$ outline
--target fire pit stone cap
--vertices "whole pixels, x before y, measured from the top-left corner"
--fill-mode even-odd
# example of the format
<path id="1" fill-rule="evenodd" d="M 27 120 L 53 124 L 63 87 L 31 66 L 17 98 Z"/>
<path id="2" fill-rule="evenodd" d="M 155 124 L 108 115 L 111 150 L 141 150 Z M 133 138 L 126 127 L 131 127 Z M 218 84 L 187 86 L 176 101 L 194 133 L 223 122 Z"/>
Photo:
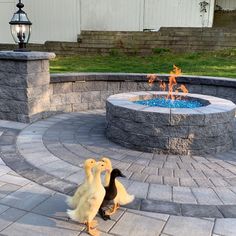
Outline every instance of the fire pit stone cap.
<path id="1" fill-rule="evenodd" d="M 132 101 L 136 101 L 145 98 L 143 97 L 150 98 L 154 96 L 159 95 L 167 95 L 167 92 L 159 91 L 140 91 L 138 92 L 123 93 L 112 95 L 107 99 L 107 102 L 115 106 L 124 107 L 128 109 L 147 112 L 151 112 L 163 114 L 174 114 L 172 115 L 179 114 L 200 115 L 216 113 L 223 112 L 236 111 L 236 105 L 232 102 L 228 100 L 220 98 L 207 95 L 199 94 L 188 94 L 188 95 L 181 93 L 175 95 L 183 95 L 189 98 L 195 98 L 201 100 L 205 102 L 205 106 L 200 107 L 196 108 L 173 108 L 155 107 L 151 107 L 143 105 L 133 103 Z"/>
<path id="2" fill-rule="evenodd" d="M 197 108 L 191 109 L 193 108 L 171 108 L 171 114 L 172 116 L 176 114 L 180 115 L 178 114 L 193 115 L 204 115 L 204 114 L 200 112 L 201 106 L 198 111 Z"/>
<path id="3" fill-rule="evenodd" d="M 166 114 L 166 113 L 170 114 L 171 110 L 171 108 L 159 107 L 151 107 L 147 106 L 141 111 L 146 112 L 150 112 L 161 113 Z"/>

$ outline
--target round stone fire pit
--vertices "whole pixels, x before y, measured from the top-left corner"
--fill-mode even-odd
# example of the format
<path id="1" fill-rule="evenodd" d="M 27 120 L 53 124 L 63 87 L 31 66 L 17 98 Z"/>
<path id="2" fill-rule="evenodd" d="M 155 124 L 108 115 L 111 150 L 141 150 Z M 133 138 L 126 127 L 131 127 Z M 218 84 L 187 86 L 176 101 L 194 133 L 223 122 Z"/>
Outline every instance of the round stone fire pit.
<path id="1" fill-rule="evenodd" d="M 211 96 L 196 94 L 189 94 L 182 99 L 201 102 L 202 106 L 195 108 L 176 108 L 154 107 L 134 103 L 140 100 L 148 100 L 159 97 L 166 97 L 167 92 L 133 92 L 131 93 L 124 93 L 111 96 L 107 99 L 106 110 L 106 117 L 107 121 L 106 134 L 109 139 L 123 146 L 142 151 L 161 153 L 188 155 L 200 155 L 216 153 L 232 149 L 233 143 L 233 122 L 235 115 L 236 105 L 231 101 Z"/>

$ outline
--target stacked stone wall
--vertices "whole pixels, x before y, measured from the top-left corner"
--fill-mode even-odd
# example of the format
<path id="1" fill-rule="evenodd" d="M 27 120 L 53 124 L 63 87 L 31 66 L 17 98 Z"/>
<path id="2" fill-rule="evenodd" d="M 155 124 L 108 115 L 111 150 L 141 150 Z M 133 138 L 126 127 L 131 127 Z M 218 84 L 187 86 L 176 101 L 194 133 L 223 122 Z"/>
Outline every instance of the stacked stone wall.
<path id="1" fill-rule="evenodd" d="M 236 47 L 236 29 L 223 28 L 167 28 L 163 27 L 157 32 L 123 32 L 111 31 L 113 32 L 105 31 L 82 31 L 78 38 L 78 42 L 45 42 L 45 44 L 29 44 L 29 49 L 36 51 L 45 51 L 54 52 L 58 55 L 97 54 L 115 54 L 119 53 L 134 54 L 139 54 L 143 55 L 157 53 L 162 49 L 169 49 L 173 51 L 204 51 L 225 49 L 234 48 Z M 7 44 L 0 44 L 0 50 L 11 50 L 15 48 L 15 45 Z"/>
<path id="2" fill-rule="evenodd" d="M 51 94 L 50 102 L 51 106 L 51 111 L 61 111 L 74 112 L 91 109 L 105 109 L 106 100 L 110 95 L 127 92 L 138 91 L 148 91 L 152 90 L 157 91 L 161 91 L 157 83 L 150 87 L 145 74 L 133 74 L 103 73 L 99 74 L 91 73 L 80 73 L 76 74 L 55 74 L 51 75 L 51 82 L 50 86 Z M 236 103 L 236 80 L 223 78 L 222 79 L 211 77 L 184 76 L 178 78 L 178 83 L 182 83 L 186 85 L 190 93 L 196 93 L 214 96 L 227 99 Z M 169 80 L 167 75 L 163 75 L 158 77 L 165 81 Z"/>
<path id="3" fill-rule="evenodd" d="M 9 120 L 13 120 L 27 123 L 32 122 L 43 117 L 45 113 L 50 110 L 50 84 L 49 63 L 48 59 L 55 56 L 54 54 L 42 53 L 31 53 L 1 52 L 0 57 L 0 119 Z"/>

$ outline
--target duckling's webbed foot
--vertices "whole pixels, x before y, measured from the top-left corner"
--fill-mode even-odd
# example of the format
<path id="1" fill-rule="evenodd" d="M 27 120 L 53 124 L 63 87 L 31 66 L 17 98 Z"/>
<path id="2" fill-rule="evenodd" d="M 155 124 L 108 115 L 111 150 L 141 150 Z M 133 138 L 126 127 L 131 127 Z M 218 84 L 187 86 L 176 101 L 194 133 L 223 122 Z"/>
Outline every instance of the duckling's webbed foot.
<path id="1" fill-rule="evenodd" d="M 105 221 L 110 220 L 111 220 L 110 216 L 109 215 L 105 215 L 105 213 L 103 218 Z"/>
<path id="2" fill-rule="evenodd" d="M 91 225 L 92 222 L 88 222 L 86 223 L 87 229 L 87 233 L 92 236 L 100 236 L 100 232 L 96 229 L 92 228 Z"/>
<path id="3" fill-rule="evenodd" d="M 118 204 L 114 204 L 113 208 L 106 211 L 105 214 L 106 215 L 110 215 L 108 216 L 112 215 L 119 209 L 120 205 L 117 203 Z"/>
<path id="4" fill-rule="evenodd" d="M 96 228 L 98 224 L 96 220 L 92 220 L 94 221 L 90 222 L 90 227 L 92 228 Z"/>
<path id="5" fill-rule="evenodd" d="M 102 219 L 106 221 L 111 219 L 110 216 L 105 214 L 105 212 L 101 207 L 99 210 L 99 213 Z"/>

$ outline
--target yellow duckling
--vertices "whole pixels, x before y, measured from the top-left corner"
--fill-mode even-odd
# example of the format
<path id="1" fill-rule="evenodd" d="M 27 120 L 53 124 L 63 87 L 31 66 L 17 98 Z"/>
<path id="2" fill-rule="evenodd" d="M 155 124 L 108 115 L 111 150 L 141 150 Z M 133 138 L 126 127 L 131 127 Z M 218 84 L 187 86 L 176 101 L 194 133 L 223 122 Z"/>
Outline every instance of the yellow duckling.
<path id="1" fill-rule="evenodd" d="M 92 168 L 95 166 L 96 162 L 94 159 L 87 159 L 84 163 L 85 174 L 86 176 L 84 181 L 77 189 L 75 193 L 72 197 L 68 197 L 67 199 L 67 203 L 72 209 L 76 208 L 78 204 L 80 199 L 84 194 L 87 190 L 90 184 L 92 183 L 93 179 Z"/>
<path id="2" fill-rule="evenodd" d="M 120 183 L 116 178 L 115 182 L 117 190 L 117 195 L 114 200 L 114 205 L 112 210 L 106 211 L 106 215 L 111 215 L 115 213 L 116 211 L 120 206 L 121 205 L 125 205 L 131 203 L 134 199 L 134 195 L 129 195 L 126 190 L 122 183 Z M 110 178 L 112 170 L 112 166 L 111 162 L 109 158 L 104 157 L 100 159 L 102 160 L 100 161 L 104 162 L 109 170 L 110 171 L 106 172 L 105 178 L 104 185 L 106 188 L 108 186 L 110 182 Z"/>
<path id="3" fill-rule="evenodd" d="M 79 202 L 75 210 L 68 210 L 67 213 L 70 218 L 75 221 L 86 224 L 88 233 L 93 236 L 98 236 L 101 234 L 94 227 L 95 223 L 97 222 L 92 219 L 94 219 L 102 203 L 105 196 L 105 189 L 102 184 L 101 179 L 101 172 L 107 170 L 106 165 L 104 162 L 98 161 L 100 162 L 97 162 L 94 168 L 94 177 L 92 183 L 87 186 L 87 189 L 85 193 L 81 197 Z"/>

